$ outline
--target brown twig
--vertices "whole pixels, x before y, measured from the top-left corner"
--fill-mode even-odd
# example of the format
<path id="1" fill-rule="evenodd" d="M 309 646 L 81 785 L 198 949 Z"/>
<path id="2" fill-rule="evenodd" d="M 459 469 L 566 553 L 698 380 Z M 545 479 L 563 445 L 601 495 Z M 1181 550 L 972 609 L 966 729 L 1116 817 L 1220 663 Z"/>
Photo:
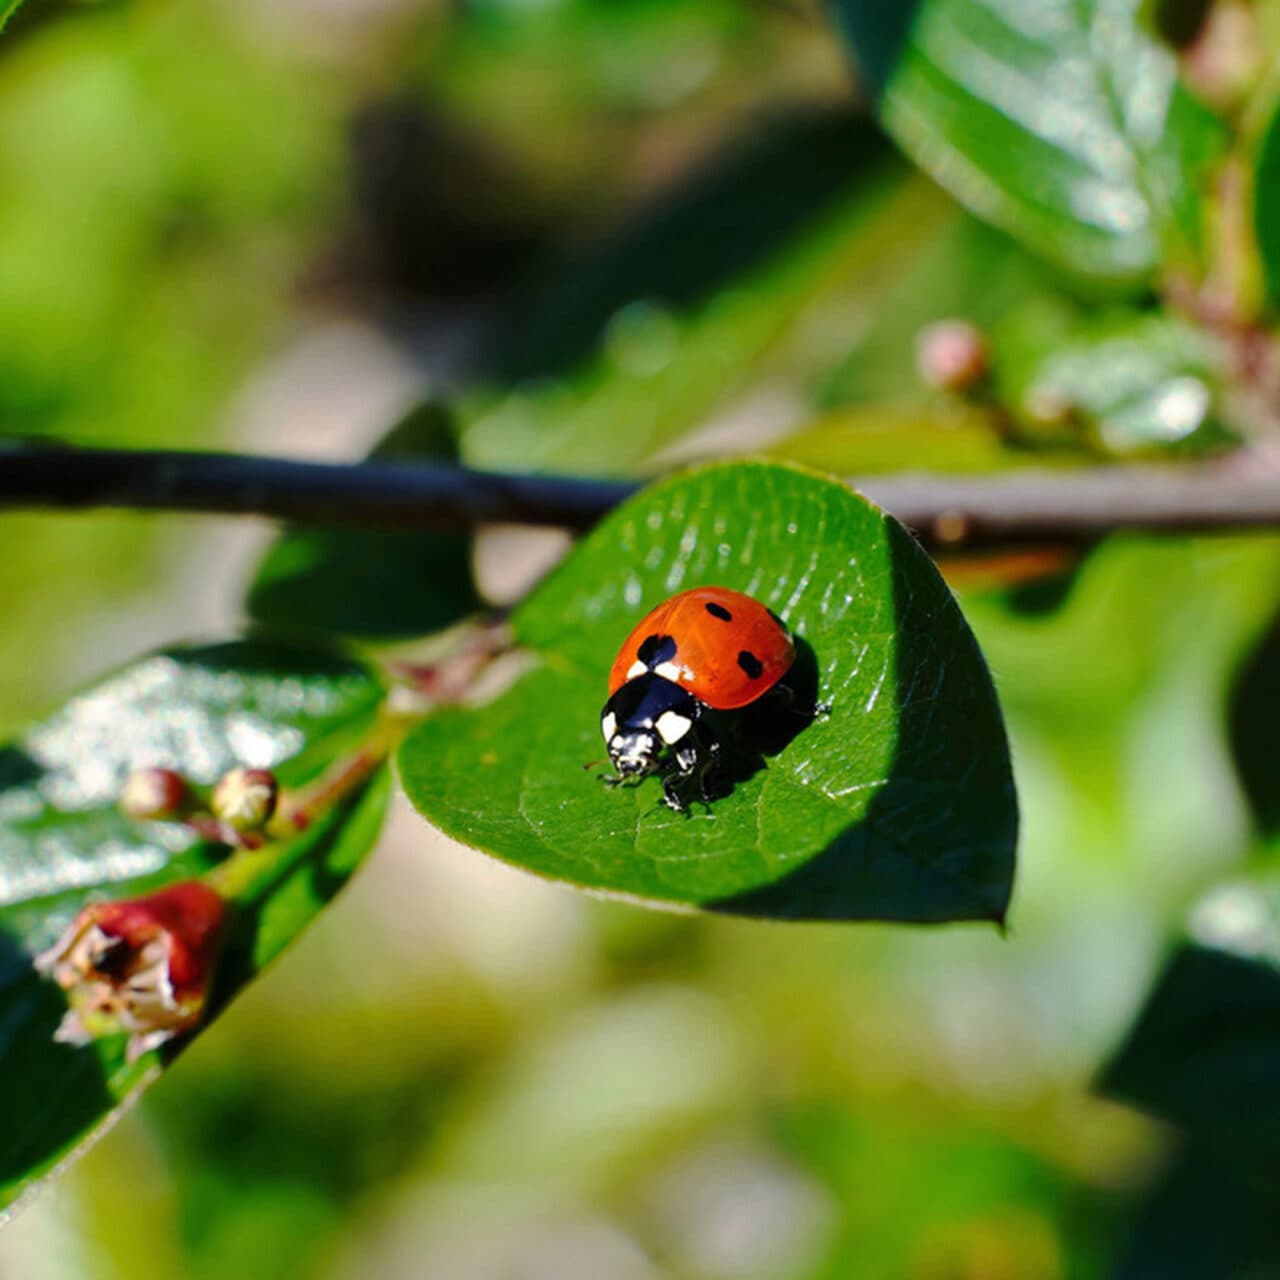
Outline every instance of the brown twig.
<path id="1" fill-rule="evenodd" d="M 394 528 L 464 527 L 485 522 L 508 522 L 585 529 L 638 487 L 632 482 L 485 472 L 445 464 L 372 462 L 332 464 L 224 454 L 101 450 L 39 445 L 12 448 L 0 456 L 0 510 L 113 508 L 254 515 L 299 523 Z M 1025 469 L 975 477 L 906 474 L 849 480 L 853 486 L 899 518 L 929 547 L 970 550 L 1030 546 L 1079 546 L 1121 529 L 1165 535 L 1280 528 L 1280 468 L 1264 454 L 1240 453 L 1216 462 L 1097 467 L 1068 470 Z"/>

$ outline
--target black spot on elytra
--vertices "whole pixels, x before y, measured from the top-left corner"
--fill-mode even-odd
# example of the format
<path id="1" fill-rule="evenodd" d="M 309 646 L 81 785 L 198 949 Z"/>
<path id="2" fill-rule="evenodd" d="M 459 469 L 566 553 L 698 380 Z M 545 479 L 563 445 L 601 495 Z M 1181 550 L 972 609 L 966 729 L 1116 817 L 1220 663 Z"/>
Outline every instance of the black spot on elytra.
<path id="1" fill-rule="evenodd" d="M 732 614 L 728 609 L 718 603 L 710 602 L 706 602 L 705 607 L 706 611 L 713 616 L 723 621 L 728 622 L 732 620 Z"/>
<path id="2" fill-rule="evenodd" d="M 698 796 L 709 802 L 731 793 L 735 786 L 749 779 L 812 723 L 818 714 L 818 671 L 816 657 L 805 640 L 797 637 L 795 661 L 782 680 L 746 706 L 723 713 L 703 706 L 699 715 L 700 735 L 717 741 L 721 748 L 710 772 L 690 781 L 685 796 L 689 801 Z"/>
<path id="3" fill-rule="evenodd" d="M 677 651 L 676 641 L 671 635 L 655 635 L 648 636 L 642 643 L 637 650 L 637 658 L 651 669 L 674 658 Z"/>
<path id="4" fill-rule="evenodd" d="M 749 651 L 745 650 L 739 652 L 737 659 L 738 664 L 748 677 L 754 680 L 760 677 L 763 673 L 763 666 L 759 659 Z"/>

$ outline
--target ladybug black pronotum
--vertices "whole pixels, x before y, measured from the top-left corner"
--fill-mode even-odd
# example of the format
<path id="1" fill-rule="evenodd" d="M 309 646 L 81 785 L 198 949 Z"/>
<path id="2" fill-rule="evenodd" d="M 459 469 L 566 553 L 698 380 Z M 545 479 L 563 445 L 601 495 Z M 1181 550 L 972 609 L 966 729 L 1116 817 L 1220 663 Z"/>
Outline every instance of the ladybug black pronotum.
<path id="1" fill-rule="evenodd" d="M 605 779 L 611 786 L 639 780 L 668 764 L 663 780 L 663 803 L 680 813 L 688 809 L 681 793 L 683 783 L 696 775 L 703 801 L 711 799 L 707 779 L 720 757 L 723 740 L 740 712 L 759 703 L 768 694 L 785 694 L 785 708 L 792 710 L 793 697 L 783 681 L 796 663 L 797 645 L 783 621 L 763 604 L 744 594 L 720 586 L 703 586 L 673 596 L 647 615 L 624 642 L 610 672 L 608 699 L 601 714 L 601 729 L 617 776 Z M 799 711 L 806 724 L 813 716 L 812 702 L 808 712 Z"/>

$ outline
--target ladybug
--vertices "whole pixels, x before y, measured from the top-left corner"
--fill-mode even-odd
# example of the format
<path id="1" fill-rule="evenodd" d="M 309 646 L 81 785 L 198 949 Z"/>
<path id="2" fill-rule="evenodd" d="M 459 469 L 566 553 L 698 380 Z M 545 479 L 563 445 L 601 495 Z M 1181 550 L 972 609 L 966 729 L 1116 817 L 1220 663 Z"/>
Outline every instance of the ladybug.
<path id="1" fill-rule="evenodd" d="M 704 801 L 708 799 L 707 778 L 719 755 L 723 737 L 733 718 L 722 715 L 746 708 L 782 686 L 796 659 L 796 643 L 783 621 L 759 601 L 726 587 L 704 586 L 676 594 L 649 613 L 628 636 L 614 662 L 609 679 L 609 696 L 601 715 L 601 729 L 616 776 L 604 779 L 610 786 L 638 780 L 658 770 L 664 750 L 669 748 L 672 767 L 663 780 L 663 803 L 680 813 L 688 808 L 679 795 L 681 783 L 697 772 Z"/>

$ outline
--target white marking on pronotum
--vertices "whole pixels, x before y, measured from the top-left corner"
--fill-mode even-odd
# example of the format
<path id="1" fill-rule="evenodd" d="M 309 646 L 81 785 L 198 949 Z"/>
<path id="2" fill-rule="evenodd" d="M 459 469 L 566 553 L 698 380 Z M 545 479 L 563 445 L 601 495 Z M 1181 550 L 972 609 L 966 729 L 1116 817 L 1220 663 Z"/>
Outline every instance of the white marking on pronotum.
<path id="1" fill-rule="evenodd" d="M 664 743 L 668 745 L 673 745 L 684 737 L 690 730 L 692 723 L 691 719 L 668 709 L 658 717 L 655 726 Z"/>
<path id="2" fill-rule="evenodd" d="M 617 728 L 617 722 L 615 714 L 610 711 L 606 711 L 602 717 L 601 725 L 603 736 L 607 741 L 613 738 Z"/>
<path id="3" fill-rule="evenodd" d="M 644 661 L 637 659 L 628 670 L 626 677 L 629 680 L 646 673 L 649 669 Z"/>
<path id="4" fill-rule="evenodd" d="M 685 668 L 676 663 L 668 661 L 658 665 L 653 669 L 655 674 L 667 680 L 675 682 L 686 673 Z"/>

